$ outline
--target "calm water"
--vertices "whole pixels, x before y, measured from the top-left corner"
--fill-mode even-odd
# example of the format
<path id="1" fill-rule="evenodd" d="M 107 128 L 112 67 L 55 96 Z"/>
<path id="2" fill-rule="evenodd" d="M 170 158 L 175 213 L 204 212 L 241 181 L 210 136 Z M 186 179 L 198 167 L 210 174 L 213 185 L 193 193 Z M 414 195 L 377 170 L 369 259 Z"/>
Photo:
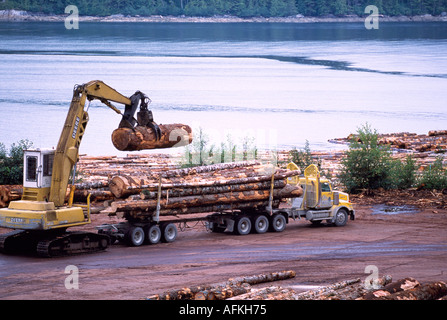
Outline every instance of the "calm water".
<path id="1" fill-rule="evenodd" d="M 80 30 L 65 30 L 63 23 L 0 23 L 0 141 L 6 145 L 24 138 L 32 140 L 35 146 L 44 148 L 56 146 L 70 102 L 74 85 L 100 79 L 129 97 L 138 89 L 150 96 L 155 119 L 159 123 L 184 123 L 203 128 L 215 143 L 226 140 L 228 133 L 237 141 L 244 136 L 253 136 L 260 148 L 302 148 L 307 138 L 312 149 L 337 149 L 341 146 L 328 143 L 328 139 L 347 136 L 367 121 L 381 133 L 403 131 L 425 133 L 433 129 L 447 129 L 447 23 L 380 23 L 380 30 L 366 30 L 362 24 L 220 24 L 80 23 Z M 92 155 L 124 154 L 115 150 L 109 137 L 120 121 L 119 116 L 97 101 L 89 108 L 90 120 L 80 151 Z"/>

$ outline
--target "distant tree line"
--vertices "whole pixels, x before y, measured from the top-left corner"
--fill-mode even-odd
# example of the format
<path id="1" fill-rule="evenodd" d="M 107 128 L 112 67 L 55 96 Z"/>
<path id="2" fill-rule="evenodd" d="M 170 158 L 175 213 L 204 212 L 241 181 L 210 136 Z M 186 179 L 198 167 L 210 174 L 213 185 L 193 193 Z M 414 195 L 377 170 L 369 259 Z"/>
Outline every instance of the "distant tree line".
<path id="1" fill-rule="evenodd" d="M 376 5 L 381 14 L 393 16 L 400 15 L 419 15 L 426 14 L 437 15 L 447 11 L 447 0 L 137 0 L 131 1 L 123 0 L 5 0 L 0 3 L 0 10 L 7 9 L 13 9 L 50 14 L 63 14 L 66 5 L 76 5 L 81 15 L 105 16 L 115 14 L 147 16 L 151 15 L 198 16 L 231 15 L 241 17 L 253 17 L 257 16 L 270 17 L 290 16 L 300 14 L 307 16 L 325 16 L 330 15 L 341 16 L 353 14 L 364 15 L 365 6 Z"/>

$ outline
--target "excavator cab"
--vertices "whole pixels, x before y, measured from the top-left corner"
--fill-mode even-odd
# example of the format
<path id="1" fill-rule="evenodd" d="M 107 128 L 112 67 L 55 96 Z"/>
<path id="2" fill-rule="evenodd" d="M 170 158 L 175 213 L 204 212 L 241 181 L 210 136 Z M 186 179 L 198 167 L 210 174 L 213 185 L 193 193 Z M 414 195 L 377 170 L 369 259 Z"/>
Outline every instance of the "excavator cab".
<path id="1" fill-rule="evenodd" d="M 53 149 L 38 149 L 34 150 L 24 150 L 24 173 L 23 180 L 24 192 L 21 200 L 28 200 L 41 201 L 45 200 L 48 201 L 51 185 L 52 173 L 55 150 Z"/>

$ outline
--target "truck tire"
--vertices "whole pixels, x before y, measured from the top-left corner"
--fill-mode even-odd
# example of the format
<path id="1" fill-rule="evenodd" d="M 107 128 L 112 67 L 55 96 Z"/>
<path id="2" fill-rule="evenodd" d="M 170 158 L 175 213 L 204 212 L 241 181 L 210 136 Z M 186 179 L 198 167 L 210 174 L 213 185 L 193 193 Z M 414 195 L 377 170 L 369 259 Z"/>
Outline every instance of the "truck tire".
<path id="1" fill-rule="evenodd" d="M 281 214 L 276 214 L 271 217 L 270 230 L 274 232 L 280 232 L 284 231 L 285 228 L 287 223 L 286 220 L 286 218 Z"/>
<path id="2" fill-rule="evenodd" d="M 128 231 L 125 236 L 125 240 L 128 245 L 133 246 L 139 246 L 143 244 L 145 238 L 143 229 L 140 227 L 131 227 Z"/>
<path id="3" fill-rule="evenodd" d="M 268 218 L 264 215 L 261 214 L 261 215 L 256 216 L 253 222 L 254 230 L 252 230 L 256 233 L 261 234 L 267 232 L 269 228 L 269 222 Z"/>
<path id="4" fill-rule="evenodd" d="M 177 236 L 177 229 L 174 223 L 167 223 L 167 224 L 163 224 L 161 229 L 162 233 L 161 241 L 166 243 L 170 243 L 175 241 Z"/>
<path id="5" fill-rule="evenodd" d="M 235 222 L 234 233 L 238 235 L 245 235 L 250 233 L 251 229 L 251 220 L 246 216 L 239 216 L 241 217 L 237 217 Z"/>
<path id="6" fill-rule="evenodd" d="M 335 216 L 335 218 L 334 222 L 335 226 L 342 226 L 346 225 L 348 218 L 348 214 L 346 210 L 342 208 L 338 210 Z"/>
<path id="7" fill-rule="evenodd" d="M 146 241 L 150 244 L 156 244 L 159 242 L 160 242 L 162 234 L 159 226 L 155 224 L 152 224 L 144 228 Z"/>

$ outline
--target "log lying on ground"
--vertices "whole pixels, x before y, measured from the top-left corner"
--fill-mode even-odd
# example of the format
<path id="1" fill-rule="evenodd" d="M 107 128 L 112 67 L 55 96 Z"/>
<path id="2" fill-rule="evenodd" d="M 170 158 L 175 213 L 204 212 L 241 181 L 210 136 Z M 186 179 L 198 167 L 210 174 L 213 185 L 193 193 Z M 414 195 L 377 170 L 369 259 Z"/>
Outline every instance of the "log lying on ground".
<path id="1" fill-rule="evenodd" d="M 295 277 L 295 271 L 290 270 L 288 271 L 274 272 L 242 277 L 238 277 L 233 279 L 229 279 L 227 282 L 211 285 L 204 285 L 188 287 L 177 290 L 168 291 L 162 294 L 152 295 L 146 299 L 153 300 L 222 300 L 249 292 L 251 289 L 251 285 L 269 282 L 289 279 Z"/>
<path id="2" fill-rule="evenodd" d="M 412 289 L 420 285 L 420 283 L 416 280 L 412 278 L 405 278 L 388 284 L 383 287 L 382 289 L 367 293 L 364 297 L 365 300 L 375 299 L 384 297 L 399 292 L 406 290 Z"/>
<path id="3" fill-rule="evenodd" d="M 375 298 L 382 300 L 436 300 L 442 297 L 447 295 L 447 284 L 441 281 L 437 282 L 433 282 L 422 285 L 420 285 L 408 290 L 404 290 L 388 295 Z"/>
<path id="4" fill-rule="evenodd" d="M 119 151 L 134 151 L 146 149 L 155 149 L 176 147 L 188 145 L 192 142 L 192 131 L 189 126 L 181 124 L 166 124 L 164 125 L 160 124 L 161 136 L 159 140 L 156 140 L 156 136 L 154 130 L 148 127 L 138 126 L 133 129 L 127 128 L 119 128 L 113 131 L 112 136 L 112 143 Z"/>

